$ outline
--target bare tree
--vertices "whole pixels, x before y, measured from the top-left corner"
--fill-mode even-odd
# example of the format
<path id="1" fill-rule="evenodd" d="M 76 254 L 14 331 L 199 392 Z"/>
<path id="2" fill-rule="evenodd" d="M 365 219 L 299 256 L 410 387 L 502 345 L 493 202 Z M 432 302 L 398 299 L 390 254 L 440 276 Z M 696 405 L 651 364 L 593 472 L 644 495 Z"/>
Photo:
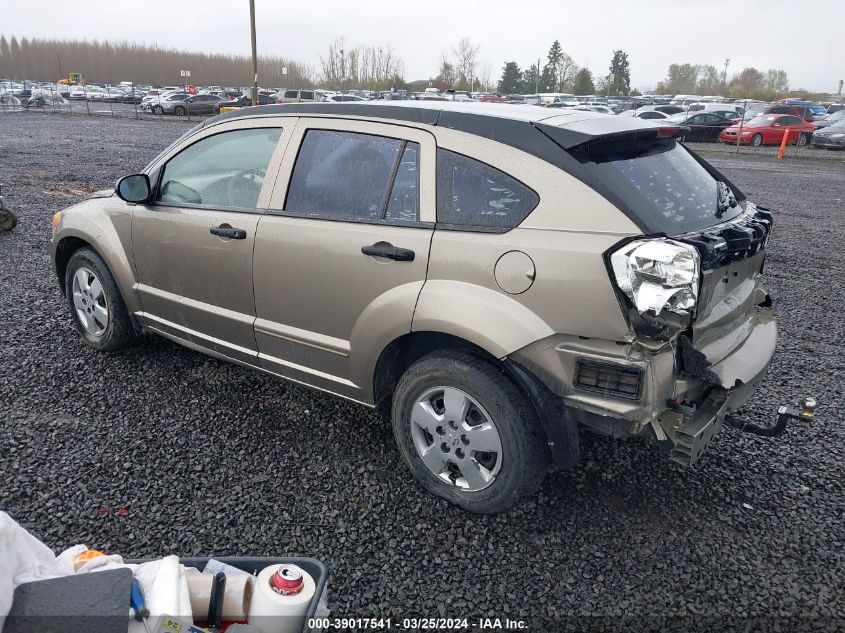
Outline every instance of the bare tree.
<path id="1" fill-rule="evenodd" d="M 457 71 L 459 83 L 470 85 L 475 75 L 475 71 L 477 64 L 477 58 L 480 46 L 474 43 L 468 38 L 464 37 L 458 43 L 451 51 L 455 56 L 455 67 Z"/>

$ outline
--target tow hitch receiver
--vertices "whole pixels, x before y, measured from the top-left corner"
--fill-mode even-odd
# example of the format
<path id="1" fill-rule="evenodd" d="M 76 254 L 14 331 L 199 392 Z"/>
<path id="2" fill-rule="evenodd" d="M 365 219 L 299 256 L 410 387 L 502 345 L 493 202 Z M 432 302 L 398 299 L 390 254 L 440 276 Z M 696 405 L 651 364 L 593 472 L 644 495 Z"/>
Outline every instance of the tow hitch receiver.
<path id="1" fill-rule="evenodd" d="M 764 426 L 756 425 L 733 415 L 725 415 L 725 422 L 730 426 L 738 430 L 765 437 L 777 437 L 784 433 L 790 419 L 808 421 L 813 418 L 817 404 L 816 398 L 808 396 L 800 399 L 797 407 L 791 406 L 782 406 L 778 408 L 777 422 L 772 426 Z"/>
<path id="2" fill-rule="evenodd" d="M 683 405 L 675 401 L 669 401 L 670 408 L 652 423 L 658 440 L 671 440 L 671 449 L 670 456 L 673 461 L 687 467 L 693 465 L 700 457 L 718 431 L 726 424 L 741 431 L 765 437 L 775 437 L 783 434 L 790 419 L 808 421 L 813 417 L 817 404 L 815 398 L 807 397 L 801 399 L 797 406 L 779 406 L 777 422 L 772 426 L 760 426 L 726 413 L 727 403 L 726 393 L 712 395 L 702 406 L 696 407 Z"/>

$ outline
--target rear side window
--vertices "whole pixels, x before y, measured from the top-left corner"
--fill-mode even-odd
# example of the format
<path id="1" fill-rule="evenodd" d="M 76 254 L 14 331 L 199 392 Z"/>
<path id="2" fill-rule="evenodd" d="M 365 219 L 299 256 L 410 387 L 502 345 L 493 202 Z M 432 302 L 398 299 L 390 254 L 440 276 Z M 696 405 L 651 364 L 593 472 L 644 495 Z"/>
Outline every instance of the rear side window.
<path id="1" fill-rule="evenodd" d="M 689 151 L 673 139 L 644 140 L 638 141 L 627 140 L 594 142 L 572 153 L 583 165 L 586 170 L 614 194 L 623 200 L 643 224 L 671 236 L 698 230 L 729 220 L 742 212 L 742 206 L 738 205 L 719 211 L 719 188 L 716 180 L 693 156 Z"/>
<path id="2" fill-rule="evenodd" d="M 395 166 L 400 157 L 403 141 L 396 139 L 365 134 L 324 130 L 309 130 L 303 140 L 292 175 L 285 206 L 286 211 L 322 218 L 353 221 L 357 220 L 374 221 L 383 219 L 389 189 Z"/>
<path id="3" fill-rule="evenodd" d="M 269 162 L 282 132 L 281 128 L 237 130 L 226 132 L 205 138 L 191 145 L 172 158 L 165 166 L 157 196 L 158 201 L 171 204 L 195 204 L 216 207 L 255 208 L 264 180 Z"/>
<path id="4" fill-rule="evenodd" d="M 437 222 L 450 228 L 469 230 L 481 230 L 503 232 L 518 226 L 539 203 L 539 197 L 533 190 L 507 174 L 484 163 L 444 149 L 437 149 Z"/>
<path id="5" fill-rule="evenodd" d="M 386 219 L 395 222 L 417 222 L 419 218 L 419 171 L 418 167 L 419 153 L 419 144 L 412 142 L 408 142 L 405 147 L 396 174 L 386 212 Z"/>

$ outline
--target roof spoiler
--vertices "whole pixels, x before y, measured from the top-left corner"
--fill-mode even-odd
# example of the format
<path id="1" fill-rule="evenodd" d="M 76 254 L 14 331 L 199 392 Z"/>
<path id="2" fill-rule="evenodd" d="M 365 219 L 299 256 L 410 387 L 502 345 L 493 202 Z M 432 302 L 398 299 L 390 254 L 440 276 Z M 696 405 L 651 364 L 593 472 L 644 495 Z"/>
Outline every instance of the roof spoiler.
<path id="1" fill-rule="evenodd" d="M 594 141 L 602 141 L 629 140 L 634 141 L 667 138 L 675 138 L 690 133 L 689 127 L 652 123 L 642 126 L 633 126 L 627 121 L 607 120 L 603 119 L 588 119 L 564 126 L 560 126 L 545 124 L 541 121 L 534 123 L 535 127 L 565 150 L 572 150 Z"/>

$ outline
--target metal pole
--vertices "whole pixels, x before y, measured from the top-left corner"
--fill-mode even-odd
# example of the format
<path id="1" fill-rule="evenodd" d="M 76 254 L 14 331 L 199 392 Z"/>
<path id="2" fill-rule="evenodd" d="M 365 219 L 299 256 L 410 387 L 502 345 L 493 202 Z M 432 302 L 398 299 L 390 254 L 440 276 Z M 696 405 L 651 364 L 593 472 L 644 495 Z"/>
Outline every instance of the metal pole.
<path id="1" fill-rule="evenodd" d="M 739 131 L 737 135 L 736 149 L 736 153 L 739 153 L 740 147 L 740 141 L 742 134 L 743 126 L 744 124 L 745 114 L 747 110 L 747 100 L 742 103 L 744 104 L 743 109 L 743 113 L 740 120 L 740 126 Z"/>
<path id="2" fill-rule="evenodd" d="M 139 117 L 136 98 L 135 95 L 134 82 L 133 80 L 131 93 L 134 110 L 136 120 L 140 118 Z"/>
<path id="3" fill-rule="evenodd" d="M 88 101 L 86 85 L 84 81 L 84 77 L 80 72 L 80 80 L 82 83 L 83 90 L 85 101 L 87 114 L 89 115 L 91 114 L 90 109 L 89 101 Z"/>
<path id="4" fill-rule="evenodd" d="M 249 0 L 250 12 L 251 39 L 252 55 L 253 83 L 252 105 L 254 106 L 258 105 L 258 83 L 257 60 L 256 25 L 255 27 L 255 0 Z"/>
<path id="5" fill-rule="evenodd" d="M 540 58 L 538 58 L 537 65 L 536 69 L 537 69 L 536 79 L 535 86 L 535 91 L 538 95 L 539 93 L 539 89 L 540 67 Z"/>

